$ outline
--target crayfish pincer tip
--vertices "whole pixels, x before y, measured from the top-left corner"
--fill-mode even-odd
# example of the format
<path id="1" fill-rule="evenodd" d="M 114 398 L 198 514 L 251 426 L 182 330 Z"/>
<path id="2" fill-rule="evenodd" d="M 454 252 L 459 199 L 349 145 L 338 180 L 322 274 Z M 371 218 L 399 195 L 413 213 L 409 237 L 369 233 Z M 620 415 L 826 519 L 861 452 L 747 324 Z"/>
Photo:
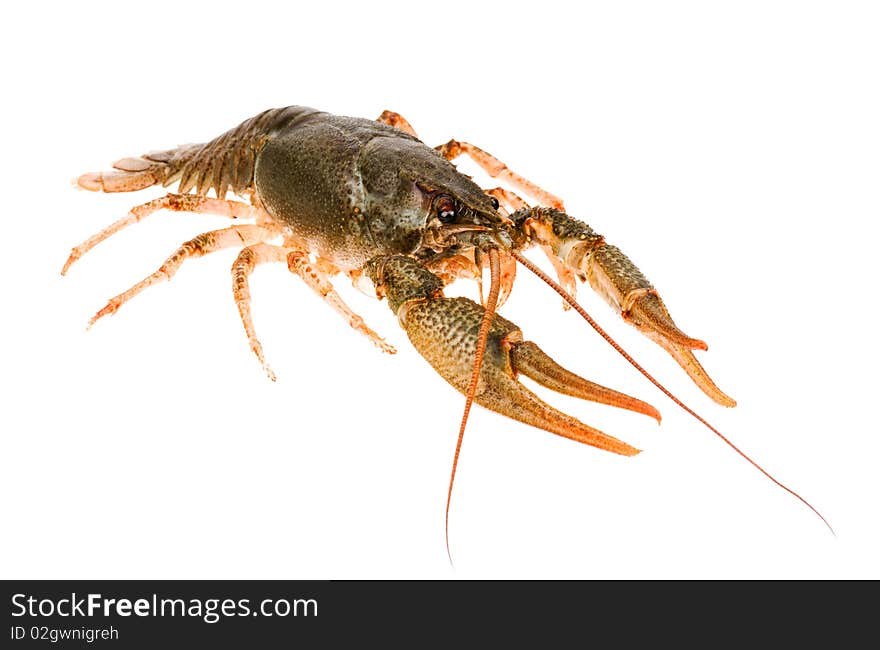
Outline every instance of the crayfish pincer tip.
<path id="1" fill-rule="evenodd" d="M 606 403 L 654 416 L 657 410 L 638 400 L 591 383 L 560 367 L 533 343 L 522 340 L 522 333 L 516 325 L 496 314 L 489 331 L 486 353 L 482 363 L 480 385 L 474 396 L 474 402 L 507 417 L 581 443 L 626 456 L 634 456 L 641 451 L 588 425 L 544 402 L 516 379 L 517 374 L 521 373 L 558 392 Z M 413 345 L 444 379 L 462 393 L 467 394 L 473 367 L 473 352 L 484 310 L 481 306 L 465 298 L 437 298 L 411 303 L 406 311 L 405 328 Z"/>

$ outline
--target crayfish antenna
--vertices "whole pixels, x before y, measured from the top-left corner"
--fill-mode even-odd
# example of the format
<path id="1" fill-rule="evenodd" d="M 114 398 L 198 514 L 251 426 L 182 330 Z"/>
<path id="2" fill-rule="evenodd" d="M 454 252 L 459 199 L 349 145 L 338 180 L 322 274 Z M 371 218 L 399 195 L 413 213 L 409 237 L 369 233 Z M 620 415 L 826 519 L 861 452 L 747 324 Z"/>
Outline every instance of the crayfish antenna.
<path id="1" fill-rule="evenodd" d="M 453 486 L 464 433 L 471 408 L 475 397 L 483 359 L 488 339 L 489 331 L 499 298 L 501 281 L 500 262 L 498 249 L 493 247 L 488 250 L 491 283 L 489 293 L 484 306 L 484 311 L 477 339 L 476 349 L 472 373 L 466 397 L 466 401 L 461 422 L 454 454 L 448 490 L 445 517 L 445 542 L 450 565 L 454 567 L 449 542 L 448 520 Z"/>
<path id="2" fill-rule="evenodd" d="M 832 535 L 836 536 L 834 529 L 823 515 L 801 495 L 781 482 L 740 449 L 717 429 L 672 393 L 647 371 L 608 334 L 599 325 L 580 304 L 557 283 L 529 260 L 516 251 L 511 249 L 510 253 L 514 258 L 548 285 L 557 293 L 590 324 L 592 328 L 637 370 L 677 405 L 712 432 L 739 455 L 759 471 L 773 483 L 790 494 L 810 509 L 825 525 Z"/>

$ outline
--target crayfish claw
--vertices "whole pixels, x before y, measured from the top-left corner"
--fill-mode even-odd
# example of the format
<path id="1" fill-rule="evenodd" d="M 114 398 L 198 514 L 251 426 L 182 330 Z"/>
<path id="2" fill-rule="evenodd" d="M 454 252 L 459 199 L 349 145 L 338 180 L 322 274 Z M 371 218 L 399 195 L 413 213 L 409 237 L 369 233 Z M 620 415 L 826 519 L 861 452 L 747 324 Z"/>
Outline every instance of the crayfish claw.
<path id="1" fill-rule="evenodd" d="M 491 326 L 474 401 L 484 407 L 521 422 L 582 443 L 619 454 L 630 456 L 639 453 L 638 449 L 583 423 L 547 404 L 516 379 L 518 371 L 557 391 L 642 412 L 660 418 L 653 408 L 634 399 L 593 384 L 561 368 L 532 343 L 523 341 L 521 332 L 513 323 L 496 315 Z M 403 322 L 410 339 L 416 348 L 445 380 L 462 393 L 467 394 L 478 330 L 484 309 L 479 305 L 465 298 L 440 298 L 407 306 Z"/>
<path id="2" fill-rule="evenodd" d="M 653 407 L 633 398 L 592 383 L 562 368 L 533 343 L 524 340 L 520 327 L 495 313 L 489 326 L 483 358 L 473 398 L 476 403 L 500 414 L 558 435 L 611 452 L 629 456 L 639 453 L 638 449 L 583 423 L 547 404 L 516 379 L 521 373 L 558 392 L 639 412 L 659 419 L 659 415 Z M 447 382 L 466 396 L 470 386 L 481 325 L 486 309 L 468 298 L 447 298 L 442 295 L 443 281 L 410 257 L 394 256 L 372 260 L 365 269 L 405 330 L 414 347 Z"/>
<path id="3" fill-rule="evenodd" d="M 513 215 L 514 220 L 528 237 L 532 239 L 544 249 L 556 269 L 560 279 L 560 289 L 574 299 L 569 274 L 574 275 L 589 282 L 590 286 L 625 320 L 666 350 L 685 371 L 704 393 L 721 405 L 735 406 L 735 401 L 721 391 L 714 383 L 693 355 L 691 350 L 708 350 L 705 341 L 688 336 L 677 327 L 662 300 L 651 283 L 639 269 L 618 247 L 606 243 L 604 238 L 586 224 L 558 210 L 537 207 L 522 209 Z"/>

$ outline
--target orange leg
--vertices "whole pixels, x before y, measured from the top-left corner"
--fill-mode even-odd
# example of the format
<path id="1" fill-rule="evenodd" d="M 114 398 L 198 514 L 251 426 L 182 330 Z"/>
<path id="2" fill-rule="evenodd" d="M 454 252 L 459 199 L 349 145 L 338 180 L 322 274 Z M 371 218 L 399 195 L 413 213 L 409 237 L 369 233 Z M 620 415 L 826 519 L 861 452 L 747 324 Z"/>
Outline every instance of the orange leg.
<path id="1" fill-rule="evenodd" d="M 273 245 L 261 242 L 247 247 L 242 250 L 232 266 L 233 294 L 251 349 L 257 357 L 269 378 L 274 382 L 277 378 L 266 361 L 262 346 L 256 334 L 251 315 L 251 297 L 249 287 L 249 277 L 257 265 L 269 262 L 287 263 L 289 269 L 298 275 L 335 310 L 345 317 L 350 326 L 368 337 L 378 347 L 389 354 L 397 351 L 366 325 L 361 317 L 355 313 L 343 302 L 326 277 L 317 267 L 309 262 L 307 253 L 295 247 Z"/>
<path id="2" fill-rule="evenodd" d="M 98 320 L 106 315 L 115 313 L 122 305 L 148 287 L 161 281 L 171 279 L 186 259 L 202 256 L 215 251 L 235 246 L 247 246 L 270 239 L 278 235 L 276 229 L 254 225 L 240 225 L 204 233 L 184 243 L 153 273 L 127 290 L 108 301 L 107 305 L 94 315 L 89 324 L 89 328 Z"/>
<path id="3" fill-rule="evenodd" d="M 297 250 L 289 251 L 286 258 L 289 270 L 297 275 L 347 321 L 352 328 L 368 337 L 381 351 L 391 354 L 397 353 L 395 348 L 389 344 L 379 335 L 366 325 L 362 317 L 357 314 L 346 304 L 335 290 L 329 279 L 310 262 L 307 253 Z"/>
<path id="4" fill-rule="evenodd" d="M 500 179 L 509 183 L 519 190 L 532 197 L 541 205 L 558 209 L 564 210 L 563 203 L 560 198 L 544 190 L 532 182 L 509 169 L 505 164 L 490 154 L 475 146 L 466 142 L 460 142 L 453 139 L 446 143 L 434 148 L 449 161 L 453 160 L 462 154 L 466 154 L 484 170 L 490 177 Z"/>
<path id="5" fill-rule="evenodd" d="M 285 262 L 289 249 L 264 243 L 260 243 L 247 247 L 242 250 L 232 266 L 233 294 L 251 349 L 257 357 L 270 380 L 275 381 L 276 377 L 266 361 L 261 344 L 257 338 L 251 315 L 251 297 L 249 289 L 249 276 L 257 265 L 268 262 Z"/>
<path id="6" fill-rule="evenodd" d="M 234 219 L 241 218 L 252 218 L 260 221 L 263 214 L 260 209 L 242 202 L 180 194 L 169 194 L 132 208 L 127 215 L 73 248 L 60 273 L 64 276 L 72 264 L 95 246 L 116 233 L 158 211 L 165 209 L 173 211 L 213 214 Z"/>
<path id="7" fill-rule="evenodd" d="M 376 119 L 378 121 L 398 129 L 414 137 L 418 137 L 415 131 L 408 121 L 399 114 L 390 110 L 386 110 Z"/>

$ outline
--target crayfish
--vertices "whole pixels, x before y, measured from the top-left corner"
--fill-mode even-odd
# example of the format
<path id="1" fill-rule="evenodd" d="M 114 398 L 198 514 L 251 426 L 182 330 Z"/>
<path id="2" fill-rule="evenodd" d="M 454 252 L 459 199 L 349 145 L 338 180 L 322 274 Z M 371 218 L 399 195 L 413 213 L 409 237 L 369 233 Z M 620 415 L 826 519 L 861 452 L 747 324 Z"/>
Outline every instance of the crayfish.
<path id="1" fill-rule="evenodd" d="M 155 272 L 108 302 L 90 322 L 110 314 L 147 287 L 172 277 L 186 260 L 231 247 L 241 249 L 232 266 L 233 294 L 250 347 L 270 378 L 275 379 L 251 319 L 249 277 L 256 266 L 270 262 L 284 263 L 353 328 L 386 353 L 395 350 L 341 299 L 330 280 L 341 273 L 385 300 L 416 349 L 447 382 L 467 396 L 447 494 L 447 549 L 449 503 L 465 425 L 472 402 L 535 427 L 618 454 L 635 455 L 639 450 L 550 406 L 517 380 L 521 374 L 552 390 L 661 419 L 658 410 L 643 401 L 589 381 L 564 368 L 523 335 L 519 327 L 496 313 L 511 292 L 518 263 L 536 273 L 592 324 L 610 343 L 670 398 L 712 430 L 772 480 L 812 507 L 793 491 L 779 483 L 649 375 L 598 327 L 574 299 L 577 281 L 587 282 L 628 323 L 665 349 L 704 393 L 720 405 L 734 407 L 735 401 L 719 389 L 693 354 L 707 344 L 684 333 L 674 322 L 655 287 L 621 250 L 585 223 L 565 213 L 563 202 L 476 146 L 454 140 L 434 148 L 423 143 L 403 116 L 386 110 L 377 120 L 337 116 L 305 107 L 294 106 L 262 112 L 207 143 L 186 145 L 116 161 L 113 171 L 83 174 L 76 182 L 85 190 L 124 192 L 177 183 L 177 191 L 133 208 L 129 214 L 73 249 L 61 273 L 102 240 L 160 210 L 218 214 L 246 222 L 200 234 L 181 245 Z M 488 174 L 513 188 L 483 189 L 451 163 L 460 155 L 467 155 Z M 480 303 L 461 297 L 444 297 L 444 286 L 461 277 L 479 283 Z M 521 253 L 535 246 L 546 254 L 559 280 L 555 282 Z M 486 292 L 481 281 L 488 266 L 491 287 Z M 530 205 L 515 192 L 527 195 L 537 205 Z M 246 201 L 225 199 L 230 192 Z"/>

